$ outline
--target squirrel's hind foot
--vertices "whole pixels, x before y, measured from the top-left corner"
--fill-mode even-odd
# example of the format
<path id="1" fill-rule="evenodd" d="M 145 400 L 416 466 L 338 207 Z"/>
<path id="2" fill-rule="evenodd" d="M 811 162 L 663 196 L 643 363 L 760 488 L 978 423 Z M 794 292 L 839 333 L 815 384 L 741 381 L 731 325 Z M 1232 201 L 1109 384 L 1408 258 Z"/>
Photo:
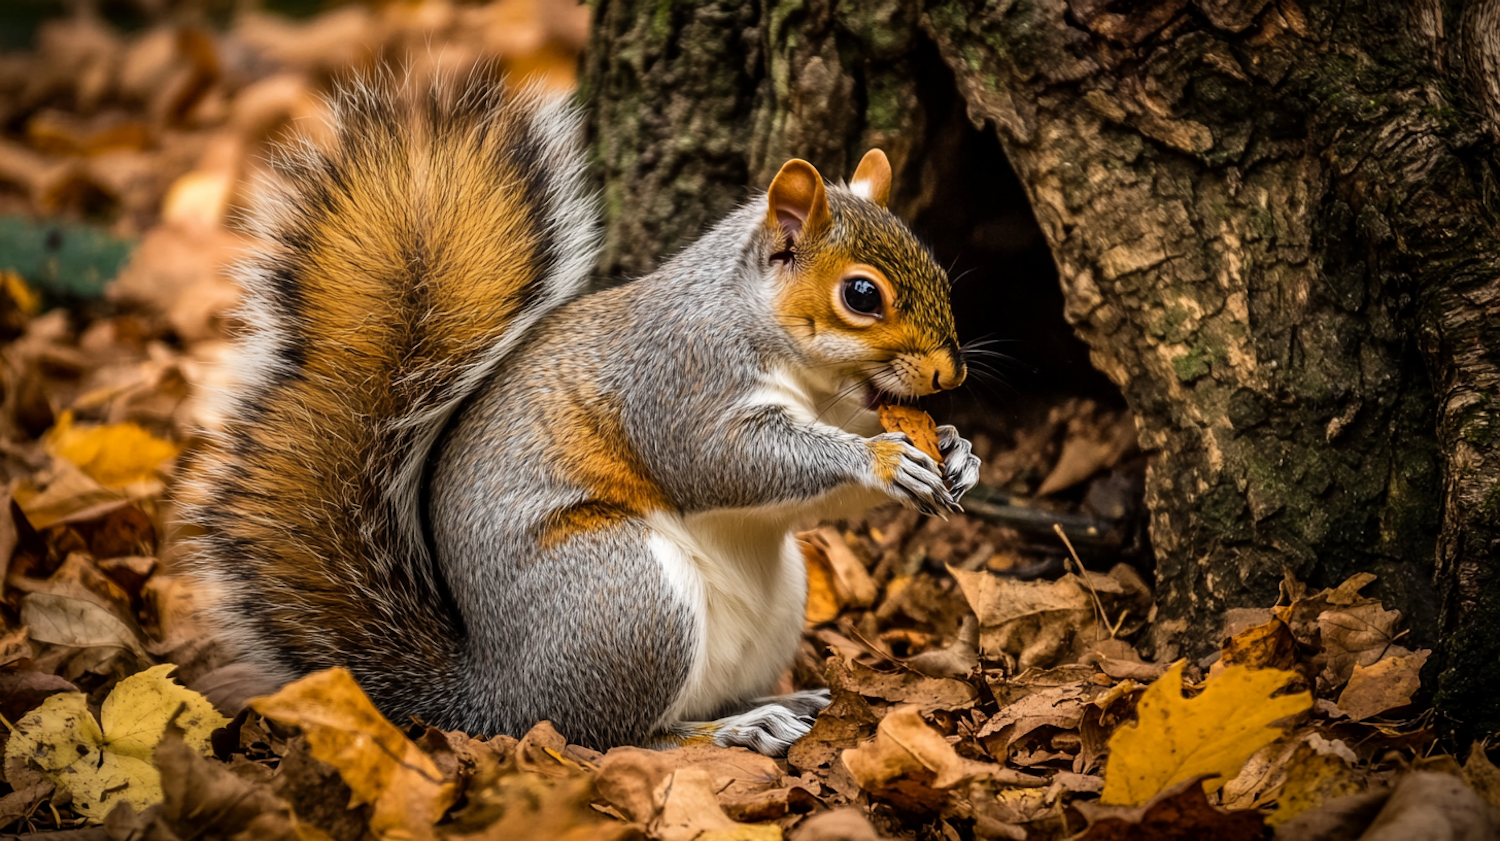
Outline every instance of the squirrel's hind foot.
<path id="1" fill-rule="evenodd" d="M 708 743 L 722 747 L 741 746 L 771 757 L 783 757 L 791 745 L 811 729 L 817 714 L 830 703 L 828 690 L 810 690 L 756 700 L 759 705 L 745 712 L 706 722 L 680 722 L 668 728 L 652 746 L 662 748 Z"/>
<path id="2" fill-rule="evenodd" d="M 771 757 L 783 757 L 791 745 L 809 731 L 814 723 L 814 714 L 801 714 L 777 702 L 772 702 L 738 715 L 726 717 L 706 724 L 712 731 L 712 742 L 722 747 L 742 746 Z"/>

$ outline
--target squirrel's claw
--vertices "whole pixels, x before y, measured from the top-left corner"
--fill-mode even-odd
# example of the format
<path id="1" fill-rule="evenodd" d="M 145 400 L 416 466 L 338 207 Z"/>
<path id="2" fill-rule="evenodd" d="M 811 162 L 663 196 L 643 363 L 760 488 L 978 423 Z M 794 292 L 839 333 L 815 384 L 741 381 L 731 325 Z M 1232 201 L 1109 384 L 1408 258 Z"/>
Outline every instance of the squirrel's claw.
<path id="1" fill-rule="evenodd" d="M 875 436 L 872 441 L 897 444 L 900 449 L 900 457 L 886 488 L 887 492 L 908 506 L 924 513 L 945 518 L 948 513 L 961 511 L 955 499 L 946 486 L 940 466 L 930 457 L 912 445 L 910 438 L 903 433 L 892 432 Z"/>
<path id="2" fill-rule="evenodd" d="M 981 460 L 972 454 L 972 444 L 960 436 L 953 425 L 938 426 L 939 449 L 944 459 L 944 478 L 953 500 L 959 500 L 978 483 Z"/>

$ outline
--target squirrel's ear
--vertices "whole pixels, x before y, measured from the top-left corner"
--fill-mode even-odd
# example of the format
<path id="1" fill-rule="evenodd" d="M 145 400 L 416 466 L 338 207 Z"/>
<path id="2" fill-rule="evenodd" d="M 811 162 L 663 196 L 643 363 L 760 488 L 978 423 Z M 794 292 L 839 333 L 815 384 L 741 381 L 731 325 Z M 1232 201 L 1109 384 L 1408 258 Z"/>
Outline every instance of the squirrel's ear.
<path id="1" fill-rule="evenodd" d="M 863 157 L 850 183 L 850 189 L 858 196 L 869 200 L 883 207 L 887 205 L 889 199 L 892 175 L 892 171 L 887 157 L 883 151 L 877 148 L 871 148 Z"/>
<path id="2" fill-rule="evenodd" d="M 830 224 L 831 218 L 825 190 L 821 176 L 811 164 L 801 159 L 793 159 L 784 164 L 769 187 L 767 223 L 784 231 L 794 243 L 801 240 L 804 234 L 819 232 Z"/>

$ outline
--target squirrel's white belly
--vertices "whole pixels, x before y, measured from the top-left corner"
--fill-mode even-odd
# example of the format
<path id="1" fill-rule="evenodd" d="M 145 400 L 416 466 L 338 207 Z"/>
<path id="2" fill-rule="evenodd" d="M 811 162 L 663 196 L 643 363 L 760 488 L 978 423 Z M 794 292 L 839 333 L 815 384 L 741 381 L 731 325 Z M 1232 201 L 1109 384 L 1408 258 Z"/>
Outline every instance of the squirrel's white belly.
<path id="1" fill-rule="evenodd" d="M 652 551 L 677 596 L 690 607 L 690 615 L 697 617 L 693 663 L 685 686 L 665 718 L 671 720 L 704 720 L 719 714 L 724 704 L 767 694 L 794 658 L 804 621 L 806 592 L 805 565 L 784 512 L 731 510 L 688 515 L 658 514 L 650 517 Z"/>

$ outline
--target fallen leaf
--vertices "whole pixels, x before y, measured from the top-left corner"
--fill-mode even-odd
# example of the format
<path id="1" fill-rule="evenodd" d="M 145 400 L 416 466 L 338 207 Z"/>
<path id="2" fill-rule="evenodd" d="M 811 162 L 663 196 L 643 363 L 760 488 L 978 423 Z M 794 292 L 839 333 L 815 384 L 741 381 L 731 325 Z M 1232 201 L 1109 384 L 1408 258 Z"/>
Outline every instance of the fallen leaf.
<path id="1" fill-rule="evenodd" d="M 431 759 L 377 711 L 347 669 L 336 668 L 310 675 L 287 685 L 274 695 L 254 699 L 250 704 L 264 716 L 302 729 L 314 757 L 336 769 L 360 803 L 371 803 L 370 831 L 377 836 L 398 832 L 415 839 L 434 838 L 432 827 L 454 801 L 454 785 L 441 776 Z"/>
<path id="2" fill-rule="evenodd" d="M 1354 575 L 1337 586 L 1312 594 L 1307 594 L 1305 586 L 1288 575 L 1288 580 L 1283 582 L 1283 598 L 1290 599 L 1288 604 L 1278 605 L 1272 609 L 1273 614 L 1286 623 L 1297 638 L 1304 641 L 1309 640 L 1317 629 L 1318 616 L 1331 609 L 1375 601 L 1359 595 L 1359 590 L 1376 580 L 1375 574 L 1363 572 Z"/>
<path id="3" fill-rule="evenodd" d="M 1073 486 L 1100 471 L 1115 466 L 1126 455 L 1138 446 L 1135 420 L 1129 413 L 1120 413 L 1098 418 L 1090 411 L 1080 413 L 1069 419 L 1067 435 L 1056 462 L 1037 490 L 1037 496 L 1044 497 Z"/>
<path id="4" fill-rule="evenodd" d="M 180 452 L 177 444 L 158 438 L 133 422 L 105 425 L 74 425 L 71 411 L 64 411 L 43 440 L 49 453 L 70 461 L 105 488 L 122 490 L 145 483 L 161 481 L 163 464 L 175 458 Z"/>
<path id="5" fill-rule="evenodd" d="M 869 703 L 852 688 L 853 681 L 848 664 L 840 657 L 829 658 L 825 674 L 832 701 L 817 717 L 811 730 L 788 749 L 787 762 L 793 768 L 808 772 L 827 770 L 827 783 L 851 799 L 858 794 L 858 787 L 838 760 L 844 750 L 853 747 L 874 735 L 880 719 Z"/>
<path id="6" fill-rule="evenodd" d="M 100 821 L 121 801 L 139 810 L 162 800 L 161 776 L 152 763 L 152 752 L 164 734 L 168 721 L 178 716 L 186 726 L 186 743 L 203 754 L 208 751 L 208 732 L 227 723 L 201 696 L 176 684 L 166 676 L 176 667 L 169 664 L 155 667 L 122 680 L 104 702 L 98 723 L 88 711 L 86 696 L 75 691 L 53 695 L 18 722 L 6 748 L 7 774 L 12 766 L 30 767 L 73 795 L 73 808 L 93 820 Z"/>
<path id="7" fill-rule="evenodd" d="M 1351 720 L 1359 721 L 1408 704 L 1420 685 L 1420 672 L 1431 652 L 1425 649 L 1411 654 L 1384 658 L 1368 667 L 1356 664 L 1337 702 L 1339 708 L 1349 715 Z"/>
<path id="8" fill-rule="evenodd" d="M 1417 771 L 1404 776 L 1390 793 L 1373 792 L 1336 799 L 1317 809 L 1309 811 L 1277 827 L 1277 841 L 1321 841 L 1356 838 L 1360 841 L 1412 841 L 1416 839 L 1442 839 L 1446 841 L 1492 841 L 1500 832 L 1500 814 L 1456 776 L 1429 771 Z"/>
<path id="9" fill-rule="evenodd" d="M 148 657 L 145 647 L 135 630 L 123 622 L 113 613 L 91 600 L 48 593 L 30 593 L 21 600 L 21 621 L 30 628 L 30 637 L 37 641 L 80 648 L 116 648 L 128 650 L 144 660 Z"/>
<path id="10" fill-rule="evenodd" d="M 806 567 L 806 584 L 805 623 L 810 626 L 831 622 L 838 617 L 842 608 L 835 586 L 833 570 L 823 547 L 812 541 L 804 539 L 798 541 Z"/>
<path id="11" fill-rule="evenodd" d="M 1489 759 L 1482 742 L 1475 742 L 1470 751 L 1468 759 L 1462 768 L 1467 782 L 1493 807 L 1500 808 L 1500 770 Z"/>
<path id="12" fill-rule="evenodd" d="M 287 802 L 275 794 L 270 785 L 237 775 L 223 763 L 206 758 L 186 740 L 180 728 L 169 727 L 154 753 L 154 764 L 160 769 L 163 795 L 162 805 L 152 820 L 158 832 L 165 830 L 179 838 L 230 837 L 253 838 L 257 841 L 326 841 L 326 834 L 297 820 Z"/>
<path id="13" fill-rule="evenodd" d="M 607 753 L 600 767 L 597 785 L 601 796 L 629 819 L 647 828 L 652 837 L 664 841 L 691 841 L 708 838 L 780 841 L 780 827 L 742 824 L 731 819 L 719 805 L 715 778 L 707 769 L 681 762 L 668 753 L 632 748 L 617 748 Z"/>
<path id="14" fill-rule="evenodd" d="M 943 792 L 971 779 L 982 777 L 1017 786 L 1044 786 L 1046 780 L 1010 770 L 996 764 L 961 758 L 938 730 L 923 720 L 919 707 L 907 705 L 895 708 L 880 722 L 874 739 L 842 754 L 843 763 L 860 787 L 901 807 L 921 811 L 933 811 L 940 807 L 944 798 Z"/>
<path id="15" fill-rule="evenodd" d="M 866 608 L 875 603 L 877 588 L 864 563 L 853 551 L 838 530 L 831 526 L 823 526 L 815 530 L 801 533 L 797 537 L 812 543 L 820 549 L 829 566 L 835 591 L 841 604 L 855 608 Z"/>
<path id="16" fill-rule="evenodd" d="M 1096 596 L 1113 623 L 1130 616 L 1141 622 L 1151 610 L 1151 592 L 1136 572 L 1125 564 L 1117 564 L 1108 575 L 1087 571 L 1087 580 L 1068 573 L 1055 581 L 1030 581 L 949 567 L 980 624 L 980 648 L 987 658 L 1014 657 L 1019 671 L 1074 661 L 1091 645 L 1108 638 L 1111 633 L 1097 622 Z"/>
<path id="17" fill-rule="evenodd" d="M 879 407 L 878 414 L 882 428 L 887 432 L 900 432 L 908 436 L 916 448 L 941 464 L 942 458 L 935 423 L 929 414 L 919 409 L 903 405 L 887 404 Z"/>
<path id="18" fill-rule="evenodd" d="M 1386 610 L 1377 602 L 1372 601 L 1321 613 L 1317 620 L 1325 663 L 1322 677 L 1332 687 L 1340 686 L 1347 682 L 1355 666 L 1370 666 L 1388 655 L 1398 656 L 1408 654 L 1408 650 L 1394 644 L 1396 629 L 1401 615 L 1399 611 Z"/>
<path id="19" fill-rule="evenodd" d="M 14 628 L 6 629 L 0 636 L 0 667 L 22 660 L 32 658 L 34 650 L 30 643 L 29 629 L 24 625 Z"/>
<path id="20" fill-rule="evenodd" d="M 596 792 L 594 773 L 575 766 L 562 775 L 548 776 L 519 770 L 512 762 L 502 762 L 495 752 L 483 751 L 474 754 L 476 769 L 465 791 L 466 804 L 444 828 L 442 838 L 446 841 L 490 841 L 495 838 L 510 841 L 621 841 L 644 838 L 640 828 L 602 813 L 590 805 L 602 792 Z"/>
<path id="21" fill-rule="evenodd" d="M 209 738 L 213 731 L 228 724 L 229 720 L 220 714 L 199 694 L 180 685 L 168 677 L 177 667 L 171 664 L 163 664 L 146 670 L 120 682 L 105 700 L 101 709 L 101 718 L 111 751 L 149 761 L 169 722 L 181 729 L 183 742 L 198 753 L 207 754 L 211 749 Z"/>
<path id="22" fill-rule="evenodd" d="M 1087 830 L 1075 837 L 1075 841 L 1195 841 L 1211 837 L 1215 841 L 1260 841 L 1265 833 L 1264 822 L 1257 811 L 1225 812 L 1214 807 L 1208 801 L 1201 776 L 1193 776 L 1179 781 L 1141 805 L 1132 807 L 1103 805 L 1099 803 L 1079 802 L 1074 805 L 1089 822 Z"/>
<path id="23" fill-rule="evenodd" d="M 50 470 L 19 483 L 14 492 L 14 499 L 33 528 L 43 530 L 60 523 L 98 517 L 129 504 L 129 499 L 121 493 L 104 487 L 71 462 L 58 458 Z"/>
<path id="24" fill-rule="evenodd" d="M 880 837 L 868 820 L 857 809 L 843 808 L 820 813 L 810 817 L 798 826 L 791 836 L 791 841 L 881 841 Z"/>
<path id="25" fill-rule="evenodd" d="M 1213 667 L 1218 670 L 1234 665 L 1243 665 L 1254 669 L 1267 668 L 1286 670 L 1295 664 L 1297 656 L 1297 642 L 1288 625 L 1279 618 L 1272 617 L 1269 621 L 1245 629 L 1226 640 L 1223 646 L 1220 660 Z"/>
<path id="26" fill-rule="evenodd" d="M 1285 778 L 1276 801 L 1276 810 L 1267 817 L 1267 824 L 1274 827 L 1285 823 L 1305 812 L 1335 799 L 1364 790 L 1363 781 L 1352 773 L 1348 762 L 1337 754 L 1320 752 L 1310 745 L 1299 745 L 1286 764 L 1283 771 Z"/>
<path id="27" fill-rule="evenodd" d="M 0 797 L 0 827 L 6 827 L 33 814 L 47 802 L 55 790 L 53 782 L 43 780 L 18 788 Z"/>
<path id="28" fill-rule="evenodd" d="M 955 709 L 970 706 L 977 700 L 977 690 L 967 682 L 951 679 L 926 677 L 909 670 L 884 674 L 859 663 L 849 665 L 852 684 L 861 695 L 893 702 L 948 709 Z"/>
<path id="29" fill-rule="evenodd" d="M 61 692 L 75 692 L 79 689 L 72 683 L 54 674 L 29 671 L 6 670 L 0 672 L 0 717 L 7 721 L 16 721 L 24 714 L 42 703 L 46 698 Z"/>
<path id="30" fill-rule="evenodd" d="M 968 677 L 979 665 L 978 648 L 978 624 L 975 616 L 965 616 L 953 643 L 943 648 L 920 653 L 906 660 L 905 665 L 914 671 L 931 677 L 959 679 Z"/>
<path id="31" fill-rule="evenodd" d="M 1048 689 L 1032 694 L 1001 709 L 989 719 L 976 735 L 995 759 L 1003 761 L 1006 757 L 1006 749 L 1020 739 L 1040 727 L 1046 726 L 1069 730 L 1078 728 L 1090 703 L 1089 684 L 1077 684 Z"/>
<path id="32" fill-rule="evenodd" d="M 1020 670 L 1057 663 L 1075 647 L 1075 640 L 1079 635 L 1095 630 L 1094 609 L 1088 593 L 1075 575 L 1066 575 L 1056 581 L 1027 581 L 980 572 L 969 572 L 949 567 L 979 621 L 981 651 L 992 660 L 1003 654 L 1014 657 Z"/>
<path id="33" fill-rule="evenodd" d="M 1295 673 L 1269 669 L 1253 670 L 1237 665 L 1208 681 L 1202 694 L 1190 700 L 1182 695 L 1182 661 L 1148 687 L 1138 705 L 1136 722 L 1119 729 L 1110 740 L 1110 756 L 1105 772 L 1106 786 L 1100 802 L 1130 806 L 1141 805 L 1165 789 L 1187 779 L 1210 775 L 1206 790 L 1213 792 L 1238 771 L 1249 756 L 1284 733 L 1276 723 L 1309 709 L 1313 700 L 1309 692 L 1272 696 L 1298 677 Z"/>

